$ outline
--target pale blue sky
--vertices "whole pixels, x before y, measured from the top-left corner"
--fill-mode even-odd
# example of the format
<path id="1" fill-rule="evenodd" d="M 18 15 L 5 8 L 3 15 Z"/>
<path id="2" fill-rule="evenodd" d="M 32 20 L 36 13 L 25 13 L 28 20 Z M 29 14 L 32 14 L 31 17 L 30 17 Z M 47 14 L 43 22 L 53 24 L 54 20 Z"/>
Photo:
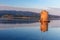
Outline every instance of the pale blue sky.
<path id="1" fill-rule="evenodd" d="M 53 7 L 60 8 L 60 0 L 0 0 L 0 5 L 6 5 L 10 6 L 19 7 L 32 8 L 40 8 Z"/>

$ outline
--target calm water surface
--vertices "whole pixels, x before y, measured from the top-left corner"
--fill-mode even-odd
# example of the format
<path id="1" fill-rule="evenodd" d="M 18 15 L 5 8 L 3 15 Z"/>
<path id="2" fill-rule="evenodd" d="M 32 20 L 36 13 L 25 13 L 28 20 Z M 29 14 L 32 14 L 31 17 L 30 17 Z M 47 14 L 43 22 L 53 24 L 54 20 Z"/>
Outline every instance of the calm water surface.
<path id="1" fill-rule="evenodd" d="M 60 21 L 58 20 L 59 21 L 55 20 L 57 21 L 51 21 L 49 24 L 49 28 L 47 32 L 41 32 L 40 29 L 40 23 L 36 23 L 26 24 L 0 24 L 0 28 L 1 26 L 0 31 L 0 40 L 60 40 Z"/>

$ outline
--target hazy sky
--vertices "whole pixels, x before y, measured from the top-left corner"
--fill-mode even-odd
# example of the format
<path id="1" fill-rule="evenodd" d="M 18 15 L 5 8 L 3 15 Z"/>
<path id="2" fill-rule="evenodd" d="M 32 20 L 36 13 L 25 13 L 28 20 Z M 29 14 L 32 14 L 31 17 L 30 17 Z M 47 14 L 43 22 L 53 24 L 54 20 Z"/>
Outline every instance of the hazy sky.
<path id="1" fill-rule="evenodd" d="M 16 7 L 20 7 L 33 8 L 40 8 L 53 7 L 57 7 L 58 8 L 59 7 L 60 9 L 60 0 L 0 0 L 0 5 L 7 5 Z"/>

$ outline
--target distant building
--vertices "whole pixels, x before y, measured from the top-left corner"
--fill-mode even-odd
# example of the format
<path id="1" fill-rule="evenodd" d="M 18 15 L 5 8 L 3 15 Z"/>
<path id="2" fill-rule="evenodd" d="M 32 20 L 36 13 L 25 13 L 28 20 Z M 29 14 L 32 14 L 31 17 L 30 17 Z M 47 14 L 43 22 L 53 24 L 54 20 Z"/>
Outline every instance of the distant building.
<path id="1" fill-rule="evenodd" d="M 10 14 L 6 14 L 4 15 L 0 18 L 12 19 L 13 17 L 14 16 Z"/>

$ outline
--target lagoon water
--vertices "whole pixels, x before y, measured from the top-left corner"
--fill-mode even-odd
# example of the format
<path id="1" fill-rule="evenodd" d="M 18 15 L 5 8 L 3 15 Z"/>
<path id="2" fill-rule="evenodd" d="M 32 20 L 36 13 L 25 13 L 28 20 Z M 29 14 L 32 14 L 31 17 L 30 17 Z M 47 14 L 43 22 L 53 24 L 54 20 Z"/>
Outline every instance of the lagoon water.
<path id="1" fill-rule="evenodd" d="M 40 23 L 36 22 L 38 23 L 25 24 L 0 24 L 0 40 L 60 40 L 60 20 L 52 20 L 49 24 L 49 28 L 47 32 L 41 32 L 40 29 Z"/>

